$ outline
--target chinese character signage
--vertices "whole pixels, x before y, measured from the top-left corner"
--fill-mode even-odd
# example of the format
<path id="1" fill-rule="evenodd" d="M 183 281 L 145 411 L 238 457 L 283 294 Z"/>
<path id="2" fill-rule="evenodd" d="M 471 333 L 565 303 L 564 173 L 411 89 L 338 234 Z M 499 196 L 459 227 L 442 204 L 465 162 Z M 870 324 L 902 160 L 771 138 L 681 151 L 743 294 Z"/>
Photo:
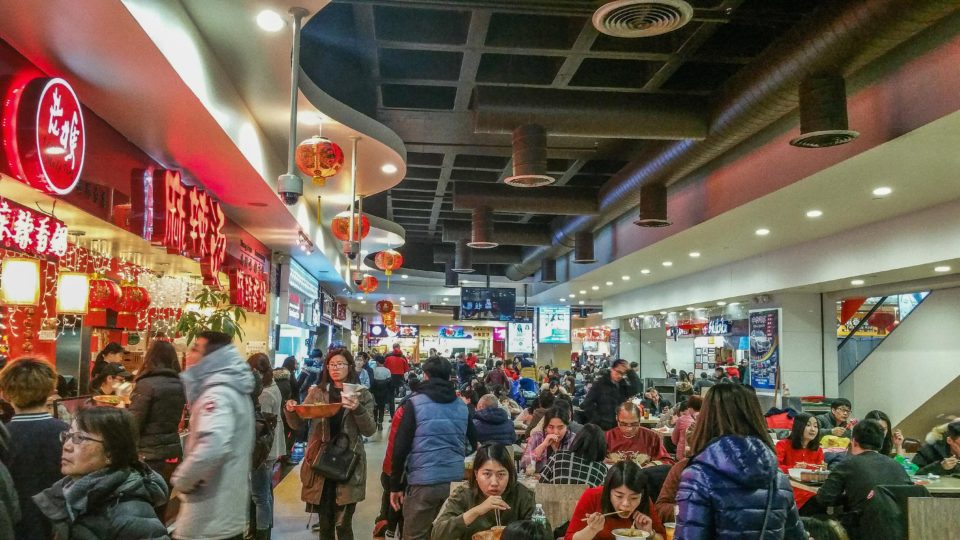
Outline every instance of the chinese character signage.
<path id="1" fill-rule="evenodd" d="M 396 332 L 392 331 L 382 324 L 371 324 L 369 330 L 369 339 L 394 338 L 398 337 L 403 338 L 415 338 L 419 337 L 419 325 L 398 325 Z"/>
<path id="2" fill-rule="evenodd" d="M 335 305 L 334 316 L 334 320 L 339 321 L 346 321 L 347 317 L 347 304 L 342 302 L 336 302 Z"/>
<path id="3" fill-rule="evenodd" d="M 51 216 L 28 208 L 0 197 L 0 246 L 22 252 L 43 257 L 54 258 L 61 257 L 67 252 L 68 230 L 64 223 Z"/>
<path id="4" fill-rule="evenodd" d="M 265 314 L 267 310 L 267 283 L 265 274 L 251 272 L 237 268 L 233 268 L 228 272 L 230 287 L 230 304 L 240 306 L 253 313 Z"/>
<path id="5" fill-rule="evenodd" d="M 780 310 L 776 309 L 751 310 L 749 314 L 750 374 L 750 382 L 754 389 L 773 392 L 777 388 L 779 365 Z"/>
<path id="6" fill-rule="evenodd" d="M 139 171 L 134 173 L 132 184 L 132 205 L 131 222 L 136 232 L 156 245 L 165 246 L 168 253 L 184 255 L 199 261 L 205 285 L 220 288 L 219 275 L 226 256 L 226 236 L 223 231 L 226 218 L 219 203 L 205 191 L 194 186 L 183 185 L 179 171 L 157 169 L 149 176 Z"/>
<path id="7" fill-rule="evenodd" d="M 440 338 L 453 339 L 472 339 L 472 336 L 466 332 L 465 328 L 461 326 L 443 326 L 438 329 L 438 334 Z"/>
<path id="8" fill-rule="evenodd" d="M 33 188 L 55 195 L 65 195 L 71 192 L 79 181 L 83 166 L 86 146 L 86 136 L 80 102 L 68 83 L 60 78 L 39 78 L 31 81 L 23 88 L 14 90 L 3 104 L 3 138 L 7 167 L 12 175 Z"/>

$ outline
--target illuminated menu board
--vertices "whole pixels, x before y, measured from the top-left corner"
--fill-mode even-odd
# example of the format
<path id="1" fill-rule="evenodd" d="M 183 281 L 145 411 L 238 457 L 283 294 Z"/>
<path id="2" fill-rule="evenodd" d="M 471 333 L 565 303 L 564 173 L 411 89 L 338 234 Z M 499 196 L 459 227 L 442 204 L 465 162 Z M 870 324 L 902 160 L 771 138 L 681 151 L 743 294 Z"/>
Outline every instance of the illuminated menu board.
<path id="1" fill-rule="evenodd" d="M 512 353 L 534 353 L 535 349 L 534 330 L 533 323 L 508 323 L 507 332 L 507 352 Z"/>
<path id="2" fill-rule="evenodd" d="M 540 343 L 557 344 L 565 344 L 571 342 L 570 317 L 570 308 L 566 306 L 545 306 L 538 308 L 538 334 Z"/>

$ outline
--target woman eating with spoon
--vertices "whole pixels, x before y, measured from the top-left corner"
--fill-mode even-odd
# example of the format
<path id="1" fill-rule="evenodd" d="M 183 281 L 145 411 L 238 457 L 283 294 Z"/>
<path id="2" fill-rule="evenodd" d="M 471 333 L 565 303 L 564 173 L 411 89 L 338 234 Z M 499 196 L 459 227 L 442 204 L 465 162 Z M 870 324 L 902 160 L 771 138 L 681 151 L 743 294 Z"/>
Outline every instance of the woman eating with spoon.
<path id="1" fill-rule="evenodd" d="M 512 451 L 500 444 L 486 444 L 478 448 L 474 462 L 474 473 L 468 484 L 459 486 L 444 504 L 433 524 L 431 538 L 435 540 L 470 540 L 475 533 L 505 526 L 514 521 L 530 519 L 536 507 L 533 491 L 518 483 Z"/>
<path id="2" fill-rule="evenodd" d="M 608 472 L 603 486 L 587 489 L 580 498 L 576 506 L 564 540 L 615 540 L 614 531 L 619 529 L 634 530 L 635 536 L 662 540 L 667 532 L 655 512 L 653 504 L 647 492 L 648 478 L 641 468 L 630 460 L 614 464 Z"/>

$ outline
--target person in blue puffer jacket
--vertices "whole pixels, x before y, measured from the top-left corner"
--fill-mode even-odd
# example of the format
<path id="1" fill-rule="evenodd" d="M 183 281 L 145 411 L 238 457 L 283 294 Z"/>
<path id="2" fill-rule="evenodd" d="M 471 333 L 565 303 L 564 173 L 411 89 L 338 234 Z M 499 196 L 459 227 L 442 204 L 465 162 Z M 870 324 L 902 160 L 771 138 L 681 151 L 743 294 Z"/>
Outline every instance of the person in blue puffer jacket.
<path id="1" fill-rule="evenodd" d="M 676 540 L 736 539 L 772 540 L 776 539 L 807 540 L 807 535 L 799 518 L 789 478 L 779 471 L 777 459 L 755 394 L 751 388 L 740 385 L 719 385 L 710 389 L 705 398 L 691 443 L 692 457 L 682 474 L 676 499 L 678 507 Z"/>

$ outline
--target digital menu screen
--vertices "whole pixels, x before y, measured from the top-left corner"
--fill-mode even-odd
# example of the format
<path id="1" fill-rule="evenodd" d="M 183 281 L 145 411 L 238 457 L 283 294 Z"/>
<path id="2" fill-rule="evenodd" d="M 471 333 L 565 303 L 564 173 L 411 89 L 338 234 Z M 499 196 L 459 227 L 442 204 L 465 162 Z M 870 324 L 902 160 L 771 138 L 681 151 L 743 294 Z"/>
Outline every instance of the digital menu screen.
<path id="1" fill-rule="evenodd" d="M 538 334 L 540 343 L 557 344 L 566 344 L 571 342 L 570 312 L 570 308 L 566 306 L 546 306 L 538 308 Z"/>
<path id="2" fill-rule="evenodd" d="M 532 323 L 509 323 L 507 329 L 507 352 L 512 353 L 535 353 L 534 328 Z"/>
<path id="3" fill-rule="evenodd" d="M 461 288 L 461 299 L 460 320 L 478 320 L 511 321 L 514 315 L 516 299 L 516 291 L 511 288 L 486 288 L 465 287 Z"/>

